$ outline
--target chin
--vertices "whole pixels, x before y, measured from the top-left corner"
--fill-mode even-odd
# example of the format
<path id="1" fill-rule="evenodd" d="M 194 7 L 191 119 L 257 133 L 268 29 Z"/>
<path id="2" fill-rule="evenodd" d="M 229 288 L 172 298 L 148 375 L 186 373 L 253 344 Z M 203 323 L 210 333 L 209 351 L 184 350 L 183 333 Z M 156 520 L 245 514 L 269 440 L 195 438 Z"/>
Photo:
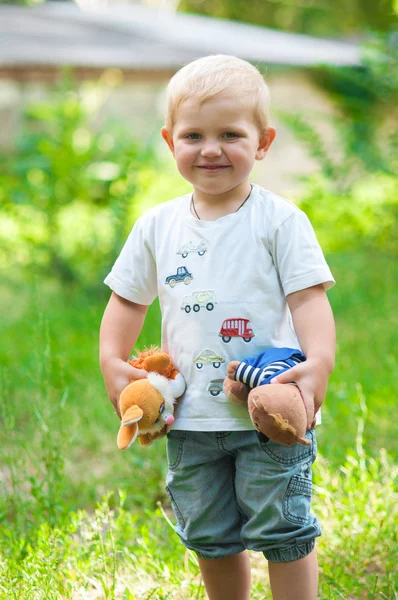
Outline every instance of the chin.
<path id="1" fill-rule="evenodd" d="M 195 190 L 197 190 L 202 193 L 208 195 L 218 195 L 227 193 L 233 190 L 243 182 L 237 182 L 225 183 L 217 182 L 215 178 L 210 182 L 209 180 L 209 185 L 203 185 L 194 183 L 196 182 L 191 182 Z"/>

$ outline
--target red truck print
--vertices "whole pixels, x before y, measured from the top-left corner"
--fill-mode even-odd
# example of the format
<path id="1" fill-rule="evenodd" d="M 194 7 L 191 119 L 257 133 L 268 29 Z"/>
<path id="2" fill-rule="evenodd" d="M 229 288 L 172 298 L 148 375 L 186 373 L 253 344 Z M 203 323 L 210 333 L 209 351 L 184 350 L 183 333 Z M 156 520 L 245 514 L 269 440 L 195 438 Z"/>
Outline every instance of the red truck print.
<path id="1" fill-rule="evenodd" d="M 231 340 L 232 337 L 240 337 L 246 342 L 250 342 L 254 335 L 253 330 L 247 325 L 251 322 L 247 319 L 241 318 L 233 318 L 224 320 L 219 334 L 224 342 L 227 343 Z"/>

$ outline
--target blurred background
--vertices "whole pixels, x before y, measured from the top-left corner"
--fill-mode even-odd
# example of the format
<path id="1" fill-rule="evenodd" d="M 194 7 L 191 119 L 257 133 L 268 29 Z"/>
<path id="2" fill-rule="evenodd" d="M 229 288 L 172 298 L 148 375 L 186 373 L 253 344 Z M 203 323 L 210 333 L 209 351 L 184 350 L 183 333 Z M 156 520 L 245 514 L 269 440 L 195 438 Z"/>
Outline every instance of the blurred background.
<path id="1" fill-rule="evenodd" d="M 319 546 L 321 569 L 320 598 L 397 598 L 397 427 L 396 423 L 397 323 L 398 102 L 396 1 L 340 0 L 149 0 L 145 1 L 71 0 L 0 2 L 0 286 L 2 305 L 0 320 L 0 514 L 4 522 L 0 539 L 0 598 L 178 598 L 205 598 L 194 557 L 183 552 L 168 522 L 173 519 L 164 489 L 166 466 L 164 439 L 146 450 L 136 445 L 123 454 L 116 449 L 118 421 L 107 398 L 98 365 L 98 329 L 110 291 L 102 284 L 136 218 L 150 207 L 191 190 L 179 175 L 159 132 L 164 122 L 166 81 L 183 65 L 198 57 L 214 53 L 235 54 L 257 65 L 271 89 L 271 116 L 278 135 L 266 160 L 256 165 L 251 180 L 295 202 L 310 218 L 338 284 L 328 293 L 336 319 L 338 339 L 337 359 L 323 412 L 323 425 L 317 429 L 320 456 L 314 469 L 315 508 L 326 533 Z M 160 343 L 160 316 L 157 301 L 151 307 L 137 347 Z M 254 555 L 253 599 L 271 598 L 264 568 Z"/>

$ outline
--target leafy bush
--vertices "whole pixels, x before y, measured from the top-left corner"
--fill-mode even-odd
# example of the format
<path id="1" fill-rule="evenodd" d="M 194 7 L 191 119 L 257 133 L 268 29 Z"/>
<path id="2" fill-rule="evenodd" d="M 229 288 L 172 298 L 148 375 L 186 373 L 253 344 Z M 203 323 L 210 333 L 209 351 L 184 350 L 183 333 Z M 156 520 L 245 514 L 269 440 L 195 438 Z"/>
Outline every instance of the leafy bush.
<path id="1" fill-rule="evenodd" d="M 328 147 L 317 128 L 316 115 L 278 113 L 281 118 L 307 147 L 311 156 L 316 160 L 320 168 L 319 172 L 303 178 L 306 184 L 304 193 L 297 201 L 313 222 L 325 250 L 339 250 L 362 246 L 387 252 L 396 252 L 398 248 L 397 218 L 398 214 L 398 162 L 397 158 L 398 130 L 397 110 L 398 100 L 398 69 L 397 36 L 385 34 L 376 36 L 363 47 L 363 65 L 357 68 L 337 68 L 329 67 L 317 68 L 312 71 L 315 80 L 328 93 L 335 105 L 335 116 L 317 115 L 322 120 L 327 119 L 333 127 L 336 139 Z"/>
<path id="2" fill-rule="evenodd" d="M 114 261 L 130 225 L 129 212 L 137 192 L 149 178 L 141 176 L 148 170 L 155 174 L 156 162 L 151 140 L 147 145 L 137 142 L 125 131 L 120 121 L 98 126 L 100 113 L 110 88 L 119 82 L 117 73 L 109 72 L 96 83 L 85 83 L 77 87 L 66 73 L 47 101 L 35 102 L 25 110 L 21 132 L 11 153 L 0 156 L 2 167 L 0 173 L 0 207 L 1 215 L 0 240 L 3 263 L 16 262 L 44 273 L 55 275 L 65 282 L 79 281 L 86 285 L 100 280 L 105 265 Z"/>

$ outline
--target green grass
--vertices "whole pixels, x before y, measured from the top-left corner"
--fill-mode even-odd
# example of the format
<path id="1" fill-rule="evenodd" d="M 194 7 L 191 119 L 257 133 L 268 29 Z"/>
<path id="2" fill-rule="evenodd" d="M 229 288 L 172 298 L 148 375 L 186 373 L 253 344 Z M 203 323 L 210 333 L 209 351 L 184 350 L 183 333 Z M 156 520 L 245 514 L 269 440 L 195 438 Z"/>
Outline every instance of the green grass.
<path id="1" fill-rule="evenodd" d="M 336 368 L 330 379 L 329 390 L 323 413 L 325 427 L 319 428 L 320 445 L 322 454 L 336 465 L 343 461 L 348 448 L 353 448 L 358 417 L 361 412 L 361 398 L 365 397 L 368 410 L 364 439 L 366 451 L 371 455 L 378 452 L 379 448 L 385 448 L 396 458 L 398 454 L 398 440 L 396 434 L 396 425 L 392 418 L 396 406 L 395 393 L 398 376 L 398 356 L 396 350 L 396 328 L 398 323 L 397 298 L 398 277 L 395 258 L 387 255 L 358 254 L 330 255 L 328 260 L 338 284 L 328 293 L 335 316 L 337 329 L 337 347 Z"/>
<path id="2" fill-rule="evenodd" d="M 165 599 L 188 600 L 205 598 L 196 558 L 181 547 L 173 532 L 164 509 L 132 511 L 124 508 L 124 493 L 116 499 L 109 496 L 91 513 L 81 510 L 72 512 L 53 525 L 38 521 L 34 531 L 25 537 L 11 523 L 2 528 L 0 558 L 0 598 L 47 600 L 64 598 L 149 599 Z M 351 458 L 335 473 L 322 458 L 316 468 L 314 509 L 323 521 L 324 537 L 319 540 L 318 549 L 321 571 L 319 597 L 350 600 L 358 598 L 393 600 L 398 597 L 398 581 L 396 567 L 398 561 L 396 493 L 393 488 L 397 469 L 382 451 L 378 459 Z M 267 600 L 271 598 L 265 563 L 260 555 L 252 553 L 253 579 L 252 600 Z"/>
<path id="3" fill-rule="evenodd" d="M 171 515 L 163 484 L 166 470 L 164 439 L 145 450 L 138 445 L 121 454 L 116 447 L 118 421 L 106 396 L 98 365 L 98 329 L 108 295 L 106 290 L 88 294 L 78 289 L 61 290 L 56 283 L 36 281 L 24 283 L 4 273 L 0 290 L 3 310 L 0 319 L 0 483 L 0 599 L 37 600 L 96 598 L 132 600 L 205 598 L 195 558 L 184 551 L 167 520 Z M 318 544 L 321 569 L 320 599 L 398 599 L 397 563 L 398 521 L 396 485 L 398 444 L 394 419 L 397 360 L 394 356 L 394 337 L 397 276 L 391 257 L 358 253 L 327 257 L 339 284 L 330 293 L 338 330 L 337 363 L 323 411 L 323 426 L 318 429 L 320 457 L 316 464 L 314 508 L 323 525 L 324 535 Z M 263 559 L 253 554 L 253 600 L 271 598 Z M 138 346 L 159 343 L 159 310 L 156 304 L 150 310 Z"/>

